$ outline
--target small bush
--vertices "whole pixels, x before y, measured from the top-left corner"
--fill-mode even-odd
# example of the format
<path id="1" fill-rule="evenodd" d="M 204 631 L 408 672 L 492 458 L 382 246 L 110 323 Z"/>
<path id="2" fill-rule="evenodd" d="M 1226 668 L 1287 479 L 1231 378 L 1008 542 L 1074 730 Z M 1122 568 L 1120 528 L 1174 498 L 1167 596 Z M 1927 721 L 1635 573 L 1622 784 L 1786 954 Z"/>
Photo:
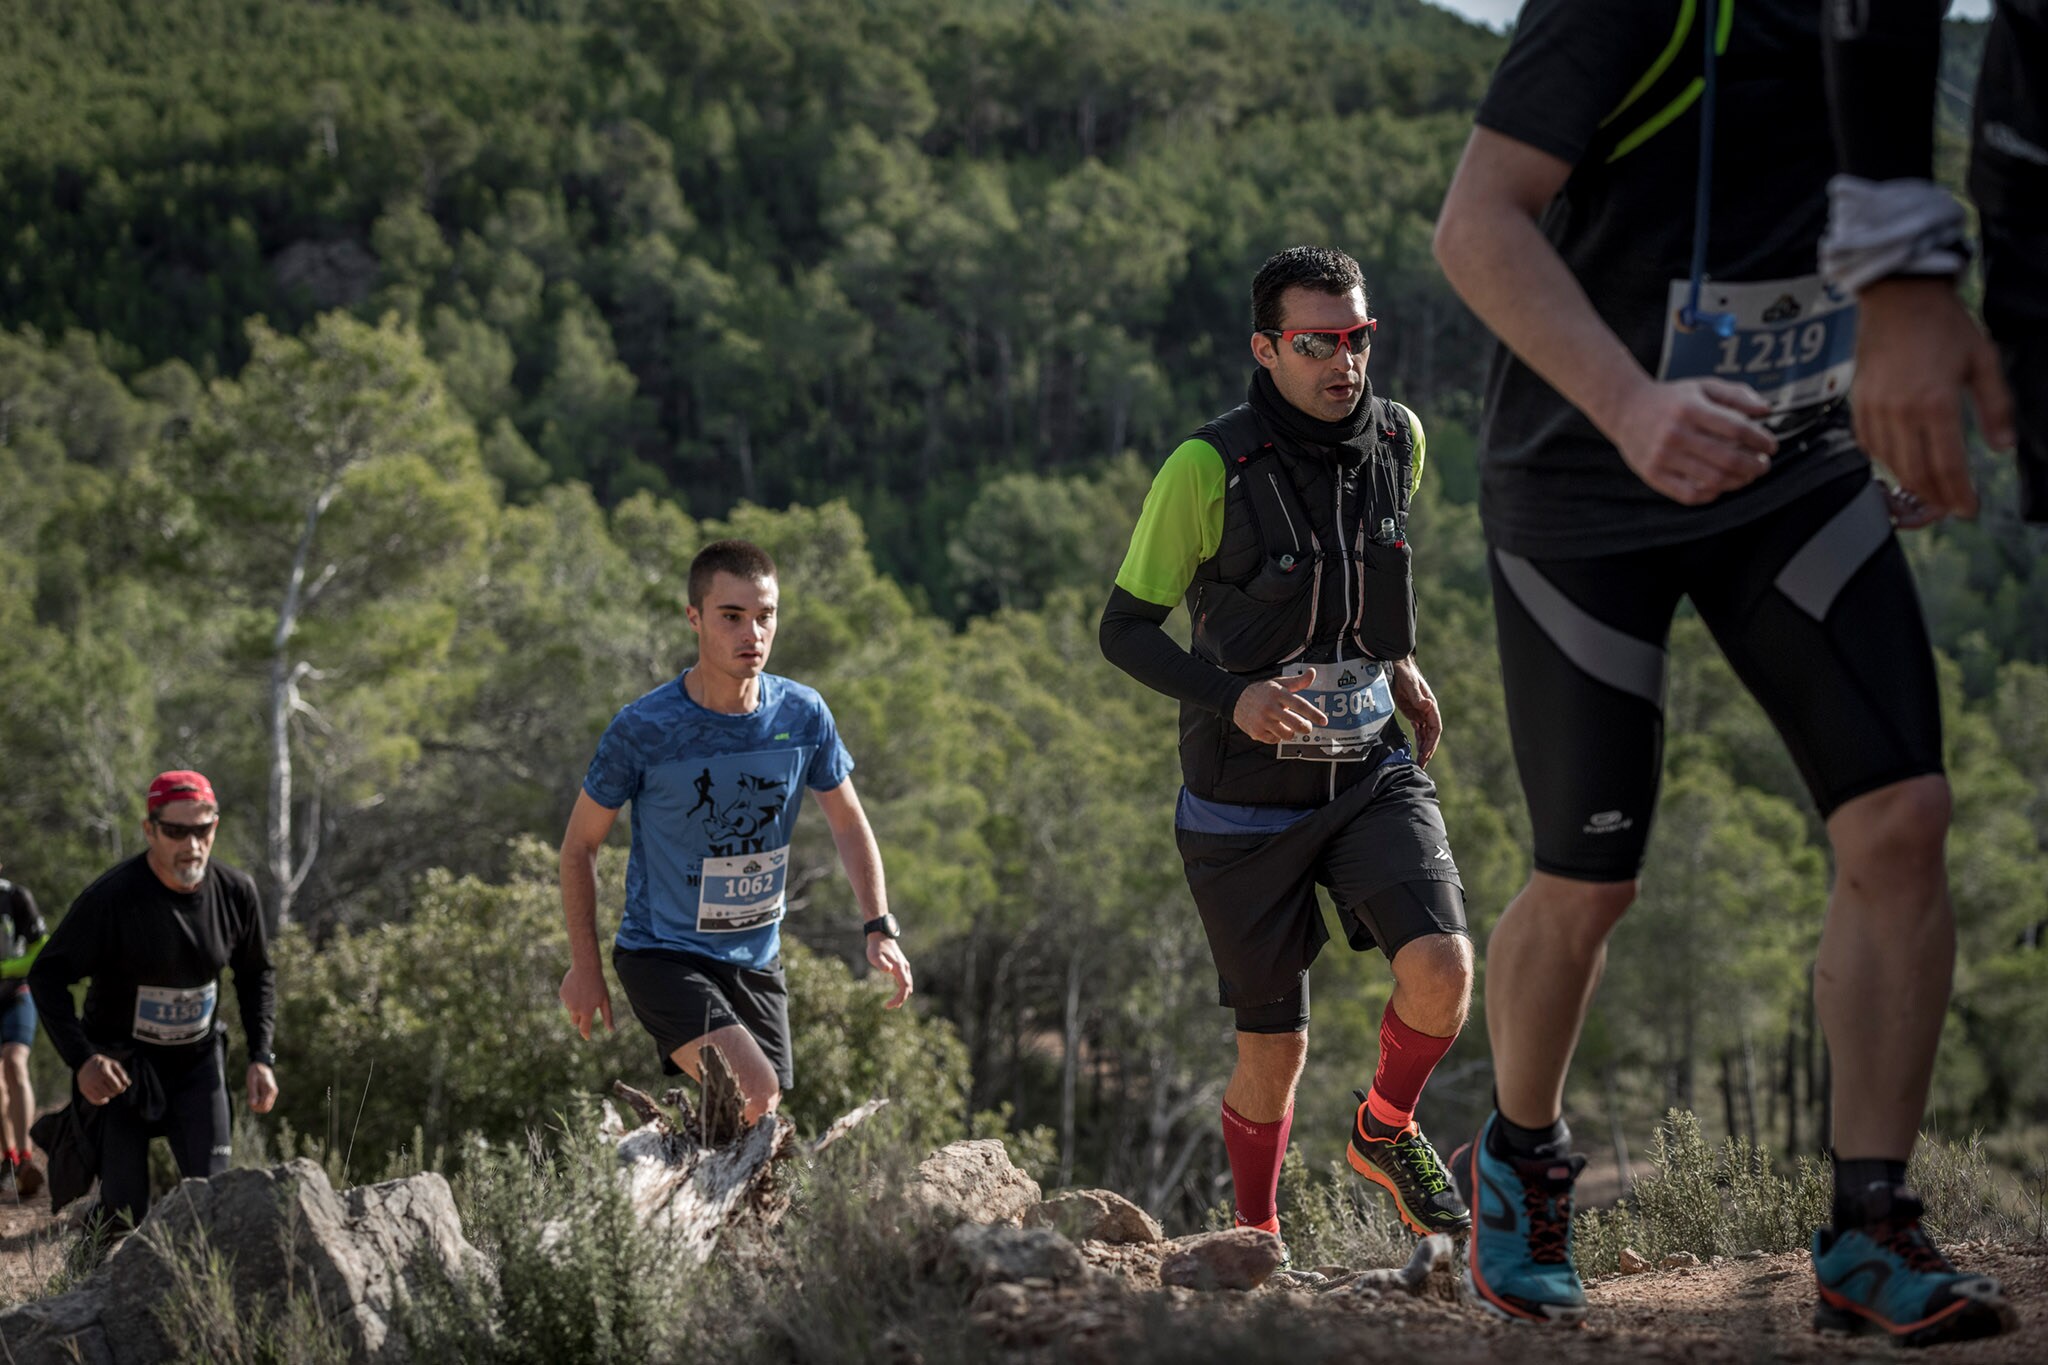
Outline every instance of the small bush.
<path id="1" fill-rule="evenodd" d="M 676 1240 L 640 1226 L 631 1210 L 612 1149 L 595 1136 L 595 1112 L 587 1106 L 569 1118 L 550 1153 L 536 1134 L 526 1149 L 498 1146 L 475 1155 L 454 1187 L 466 1235 L 494 1267 L 494 1277 L 453 1281 L 431 1274 L 402 1322 L 416 1359 L 426 1362 L 493 1362 L 497 1365 L 544 1365 L 555 1361 L 631 1362 L 664 1359 L 677 1342 L 679 1298 L 692 1283 Z"/>
<path id="2" fill-rule="evenodd" d="M 728 1227 L 708 1265 L 693 1265 L 670 1234 L 638 1225 L 616 1178 L 616 1155 L 595 1137 L 588 1112 L 573 1117 L 546 1147 L 537 1136 L 525 1150 L 500 1147 L 473 1158 L 454 1186 L 471 1242 L 495 1264 L 495 1274 L 456 1281 L 430 1274 L 402 1320 L 414 1359 L 429 1365 L 701 1360 L 846 1363 L 901 1360 L 906 1349 L 929 1361 L 978 1361 L 984 1352 L 967 1319 L 967 1288 L 933 1276 L 945 1231 L 936 1216 L 910 1206 L 894 1193 L 908 1183 L 913 1146 L 901 1140 L 908 1117 L 886 1111 L 814 1163 L 798 1157 L 776 1172 L 792 1202 L 780 1225 Z"/>
<path id="3" fill-rule="evenodd" d="M 2048 1240 L 2048 1171 L 2035 1167 L 2014 1174 L 2001 1173 L 1981 1133 L 1955 1143 L 1923 1133 L 1910 1166 L 1909 1182 L 1927 1205 L 1926 1226 L 1939 1243 L 1984 1239 L 2011 1243 Z"/>
<path id="4" fill-rule="evenodd" d="M 302 1279 L 297 1255 L 289 1257 L 286 1283 L 276 1299 L 237 1303 L 230 1255 L 215 1247 L 202 1228 L 174 1245 L 157 1224 L 135 1235 L 148 1239 L 170 1273 L 170 1288 L 152 1308 L 163 1334 L 177 1352 L 174 1359 L 184 1365 L 346 1365 L 350 1357 L 336 1327 L 325 1319 L 309 1276 Z"/>
<path id="5" fill-rule="evenodd" d="M 430 871 L 416 885 L 409 918 L 337 933 L 319 948 L 293 928 L 278 943 L 280 1100 L 274 1120 L 275 1148 L 293 1156 L 303 1148 L 339 1179 L 343 1163 L 356 1181 L 408 1163 L 450 1169 L 467 1158 L 469 1132 L 495 1143 L 515 1142 L 581 1095 L 603 1095 L 617 1078 L 658 1093 L 666 1086 L 652 1041 L 636 1021 L 604 955 L 617 1032 L 578 1037 L 555 999 L 567 958 L 552 849 L 524 839 L 512 849 L 512 871 L 502 885 Z M 784 936 L 796 1081 L 783 1110 L 801 1129 L 813 1131 L 867 1099 L 887 1094 L 921 1141 L 943 1144 L 967 1131 L 967 1054 L 951 1024 L 912 1006 L 886 1012 L 882 985 Z M 608 849 L 600 866 L 607 886 L 623 882 L 623 854 Z"/>
<path id="6" fill-rule="evenodd" d="M 1626 1245 L 1654 1262 L 1673 1252 L 1689 1252 L 1703 1259 L 1749 1251 L 1784 1251 L 1806 1247 L 1813 1228 L 1827 1223 L 1832 1199 L 1832 1180 L 1825 1161 L 1804 1158 L 1790 1177 L 1777 1175 L 1768 1154 L 1743 1142 L 1725 1138 L 1717 1149 L 1707 1144 L 1695 1115 L 1673 1109 L 1653 1138 L 1650 1158 L 1658 1172 L 1637 1183 L 1633 1195 L 1610 1210 L 1583 1210 L 1574 1221 L 1575 1260 L 1582 1275 L 1617 1271 L 1620 1252 Z"/>
<path id="7" fill-rule="evenodd" d="M 1279 1202 L 1283 1235 L 1295 1266 L 1342 1265 L 1352 1269 L 1403 1265 L 1413 1253 L 1416 1239 L 1399 1221 L 1384 1196 L 1345 1167 L 1334 1163 L 1319 1177 L 1312 1173 L 1297 1144 L 1290 1147 L 1282 1167 Z"/>

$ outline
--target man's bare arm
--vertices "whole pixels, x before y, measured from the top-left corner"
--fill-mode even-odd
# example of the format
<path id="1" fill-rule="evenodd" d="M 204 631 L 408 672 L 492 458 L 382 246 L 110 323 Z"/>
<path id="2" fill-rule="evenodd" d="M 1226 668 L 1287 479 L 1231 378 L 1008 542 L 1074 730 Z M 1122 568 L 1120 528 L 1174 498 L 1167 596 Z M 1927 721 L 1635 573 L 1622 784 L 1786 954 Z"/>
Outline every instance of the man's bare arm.
<path id="1" fill-rule="evenodd" d="M 1764 474 L 1776 439 L 1755 420 L 1769 410 L 1752 388 L 1716 380 L 1655 381 L 1608 326 L 1539 226 L 1542 214 L 1574 169 L 1553 155 L 1481 126 L 1468 143 L 1441 211 L 1434 240 L 1435 255 L 1455 289 L 1487 326 L 1526 364 L 1578 408 L 1612 442 L 1644 483 L 1680 503 L 1702 505 Z"/>
<path id="2" fill-rule="evenodd" d="M 559 994 L 581 1036 L 589 1039 L 594 1018 L 601 1015 L 608 1030 L 614 1028 L 611 999 L 604 979 L 596 923 L 596 857 L 617 816 L 617 810 L 602 807 L 585 792 L 579 792 L 559 853 L 559 883 L 572 960 Z"/>
<path id="3" fill-rule="evenodd" d="M 889 912 L 880 850 L 850 777 L 838 786 L 817 796 L 865 923 Z M 878 934 L 870 934 L 866 937 L 866 954 L 871 965 L 894 978 L 898 990 L 886 1007 L 899 1008 L 914 990 L 911 968 L 897 940 Z"/>

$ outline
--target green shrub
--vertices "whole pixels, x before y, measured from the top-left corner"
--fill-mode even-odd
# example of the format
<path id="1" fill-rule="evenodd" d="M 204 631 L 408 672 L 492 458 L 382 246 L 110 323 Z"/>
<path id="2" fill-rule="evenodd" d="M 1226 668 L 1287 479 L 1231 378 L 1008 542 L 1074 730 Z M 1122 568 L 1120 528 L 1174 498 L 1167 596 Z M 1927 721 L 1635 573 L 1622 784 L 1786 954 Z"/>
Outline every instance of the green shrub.
<path id="1" fill-rule="evenodd" d="M 1832 1179 L 1824 1160 L 1804 1158 L 1789 1177 L 1777 1174 L 1767 1153 L 1738 1140 L 1724 1139 L 1718 1148 L 1709 1146 L 1693 1113 L 1671 1110 L 1655 1135 L 1649 1156 L 1657 1172 L 1636 1183 L 1633 1194 L 1610 1210 L 1582 1210 L 1574 1221 L 1575 1261 L 1582 1274 L 1610 1273 L 1618 1269 L 1620 1251 L 1627 1246 L 1653 1262 L 1674 1252 L 1689 1252 L 1702 1258 L 1752 1251 L 1785 1251 L 1806 1247 L 1813 1228 L 1827 1223 L 1832 1197 Z"/>
<path id="2" fill-rule="evenodd" d="M 493 1362 L 497 1365 L 546 1365 L 555 1361 L 634 1362 L 664 1358 L 676 1341 L 678 1297 L 687 1291 L 691 1279 L 676 1239 L 639 1225 L 618 1178 L 615 1152 L 596 1137 L 596 1108 L 586 1102 L 572 1116 L 550 1152 L 536 1134 L 525 1149 L 501 1144 L 475 1156 L 454 1186 L 465 1232 L 494 1268 L 486 1277 L 455 1280 L 430 1274 L 402 1322 L 416 1359 L 425 1362 Z"/>
<path id="3" fill-rule="evenodd" d="M 278 944 L 280 1100 L 270 1144 L 288 1155 L 311 1153 L 339 1179 L 344 1159 L 355 1181 L 391 1167 L 459 1169 L 469 1134 L 502 1144 L 546 1125 L 580 1096 L 605 1093 L 618 1078 L 658 1094 L 677 1080 L 662 1076 L 651 1040 L 637 1024 L 606 960 L 617 1030 L 583 1041 L 570 1027 L 556 996 L 568 959 L 551 848 L 527 839 L 514 846 L 514 870 L 502 885 L 432 871 L 419 882 L 409 918 L 336 934 L 317 949 L 303 933 L 289 929 Z M 801 1129 L 813 1130 L 867 1099 L 884 1094 L 905 1117 L 913 1140 L 939 1144 L 967 1131 L 967 1058 L 952 1025 L 915 1009 L 882 1010 L 883 986 L 784 937 L 797 1082 L 784 1107 Z M 623 880 L 617 850 L 604 863 L 607 885 Z"/>
<path id="4" fill-rule="evenodd" d="M 136 1235 L 150 1239 L 170 1275 L 170 1287 L 152 1308 L 163 1334 L 177 1352 L 173 1359 L 183 1365 L 346 1365 L 350 1357 L 335 1325 L 326 1320 L 308 1274 L 302 1283 L 298 1255 L 288 1257 L 286 1282 L 274 1298 L 238 1303 L 231 1273 L 232 1254 L 215 1246 L 202 1227 L 174 1243 L 154 1225 Z"/>
<path id="5" fill-rule="evenodd" d="M 1289 1147 L 1281 1172 L 1279 1204 L 1283 1235 L 1295 1266 L 1306 1269 L 1319 1265 L 1341 1265 L 1353 1269 L 1403 1265 L 1413 1253 L 1416 1238 L 1401 1224 L 1377 1186 L 1370 1185 L 1335 1162 L 1319 1177 L 1312 1173 L 1297 1144 Z M 1228 1226 L 1228 1211 L 1218 1226 Z"/>
<path id="6" fill-rule="evenodd" d="M 899 1361 L 906 1346 L 929 1361 L 977 1359 L 979 1337 L 967 1323 L 967 1288 L 933 1275 L 948 1220 L 909 1205 L 899 1195 L 918 1149 L 901 1141 L 906 1116 L 886 1111 L 816 1161 L 801 1155 L 777 1168 L 776 1177 L 791 1203 L 779 1225 L 742 1224 L 725 1229 L 709 1264 L 692 1265 L 670 1233 L 640 1226 L 623 1196 L 612 1149 L 594 1137 L 595 1115 L 587 1106 L 547 1141 L 536 1135 L 525 1148 L 500 1145 L 472 1159 L 454 1187 L 466 1231 L 494 1267 L 492 1273 L 456 1282 L 432 1273 L 402 1319 L 414 1359 L 426 1365 L 525 1365 L 567 1360 L 606 1362 L 699 1360 L 840 1362 Z"/>

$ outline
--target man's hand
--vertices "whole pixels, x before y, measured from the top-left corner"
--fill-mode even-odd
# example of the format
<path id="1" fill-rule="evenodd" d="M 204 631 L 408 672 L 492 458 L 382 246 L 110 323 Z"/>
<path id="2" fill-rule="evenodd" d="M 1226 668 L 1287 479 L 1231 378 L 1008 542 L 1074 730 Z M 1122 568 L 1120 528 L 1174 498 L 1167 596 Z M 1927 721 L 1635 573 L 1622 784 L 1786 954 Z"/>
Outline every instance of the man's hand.
<path id="1" fill-rule="evenodd" d="M 594 1020 L 600 1013 L 608 1031 L 615 1031 L 612 1004 L 600 965 L 573 965 L 564 977 L 558 996 L 567 1009 L 573 1026 L 586 1041 L 591 1037 Z"/>
<path id="2" fill-rule="evenodd" d="M 130 1079 L 124 1068 L 111 1057 L 96 1053 L 75 1073 L 78 1087 L 85 1100 L 96 1106 L 103 1106 L 130 1086 Z"/>
<path id="3" fill-rule="evenodd" d="M 1777 447 L 1776 437 L 1756 419 L 1769 413 L 1769 405 L 1749 386 L 1709 378 L 1647 383 L 1632 392 L 1608 433 L 1627 464 L 1645 484 L 1675 501 L 1690 506 L 1704 505 L 1766 474 Z"/>
<path id="4" fill-rule="evenodd" d="M 270 1066 L 260 1063 L 253 1063 L 247 1068 L 246 1085 L 248 1106 L 253 1113 L 262 1114 L 270 1112 L 278 1096 L 278 1087 L 274 1072 Z"/>
<path id="5" fill-rule="evenodd" d="M 1996 350 L 1964 308 L 1951 280 L 1904 277 L 1879 281 L 1862 291 L 1852 401 L 1855 435 L 1865 451 L 1893 474 L 1902 490 L 1915 496 L 1932 515 L 1974 516 L 1979 503 L 1970 481 L 1962 428 L 1962 393 L 1969 392 L 1987 443 L 1999 450 L 2015 445 L 2012 399 L 2001 377 Z"/>
<path id="6" fill-rule="evenodd" d="M 1327 723 L 1327 716 L 1319 708 L 1295 694 L 1313 685 L 1316 675 L 1315 668 L 1308 668 L 1301 675 L 1253 683 L 1240 693 L 1233 710 L 1233 721 L 1241 731 L 1258 742 L 1277 744 L 1302 737 L 1316 726 Z"/>
<path id="7" fill-rule="evenodd" d="M 1399 714 L 1410 723 L 1414 732 L 1415 758 L 1418 765 L 1426 767 L 1437 748 L 1442 732 L 1442 723 L 1439 707 L 1431 689 L 1411 656 L 1388 665 L 1394 703 Z"/>
<path id="8" fill-rule="evenodd" d="M 879 933 L 871 933 L 866 936 L 866 954 L 868 962 L 877 970 L 888 974 L 894 979 L 897 989 L 894 997 L 885 1003 L 885 1009 L 899 1009 L 913 992 L 913 975 L 906 956 L 897 940 Z"/>

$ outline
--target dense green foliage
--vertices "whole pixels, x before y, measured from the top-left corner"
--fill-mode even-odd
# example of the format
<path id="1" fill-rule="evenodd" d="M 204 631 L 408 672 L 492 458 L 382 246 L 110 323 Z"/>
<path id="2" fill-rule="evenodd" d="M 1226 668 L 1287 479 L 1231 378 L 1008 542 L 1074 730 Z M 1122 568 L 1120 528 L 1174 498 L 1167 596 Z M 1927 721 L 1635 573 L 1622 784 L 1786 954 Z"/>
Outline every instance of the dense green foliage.
<path id="1" fill-rule="evenodd" d="M 1076 3 L 676 0 L 0 4 L 0 745 L 0 858 L 54 910 L 137 843 L 143 782 L 169 765 L 208 770 L 227 805 L 219 856 L 251 869 L 296 925 L 283 940 L 283 1112 L 302 1136 L 345 1135 L 362 1105 L 361 1157 L 516 1135 L 617 1073 L 658 1086 L 643 1037 L 574 1041 L 553 1000 L 565 953 L 537 840 L 554 840 L 607 717 L 689 661 L 682 578 L 696 547 L 726 533 L 759 539 L 783 564 L 784 625 L 773 666 L 825 691 L 853 753 L 921 983 L 913 1015 L 883 1016 L 872 984 L 849 975 L 856 912 L 820 820 L 800 827 L 794 938 L 800 1080 L 791 1105 L 807 1126 L 885 1089 L 932 1135 L 991 1110 L 1054 1136 L 1048 1178 L 1110 1182 L 1155 1208 L 1197 1218 L 1222 1188 L 1215 1115 L 1231 1044 L 1172 842 L 1174 710 L 1099 658 L 1094 620 L 1151 470 L 1176 438 L 1238 395 L 1245 284 L 1264 254 L 1301 238 L 1337 241 L 1364 260 L 1384 327 L 1373 374 L 1424 416 L 1431 459 L 1416 517 L 1424 664 L 1448 717 L 1435 774 L 1481 936 L 1527 873 L 1527 823 L 1499 698 L 1470 433 L 1482 340 L 1427 258 L 1430 222 L 1499 40 L 1411 0 Z M 1754 1142 L 1812 1151 L 1824 1071 L 1804 1001 L 1828 872 L 1825 837 L 1785 752 L 1692 617 L 1672 638 L 1669 775 L 1643 901 L 1618 934 L 1569 1103 L 1643 1135 L 1668 1104 L 1694 1106 Z M 2048 572 L 2042 538 L 1995 514 L 1912 541 L 1942 662 L 1957 813 L 1951 860 L 1964 947 L 1934 1116 L 1949 1131 L 2048 1123 Z M 1316 975 L 1316 1039 L 1296 1132 L 1316 1164 L 1335 1154 L 1389 986 L 1382 963 L 1332 948 Z M 1480 1018 L 1433 1082 L 1425 1119 L 1444 1133 L 1475 1118 L 1489 1094 Z M 1988 506 L 2011 507 L 2010 470 L 1987 462 Z"/>
<path id="2" fill-rule="evenodd" d="M 1277 241 L 1330 233 L 1356 245 L 1387 318 L 1377 372 L 1422 407 L 1471 382 L 1478 332 L 1427 264 L 1427 228 L 1497 39 L 1414 0 L 968 4 L 945 1 L 598 0 L 578 5 L 64 4 L 0 3 L 0 321 L 98 334 L 124 370 L 180 359 L 203 374 L 240 368 L 250 314 L 293 332 L 336 305 L 413 321 L 478 428 L 490 468 L 522 497 L 551 477 L 584 479 L 607 504 L 645 488 L 721 513 L 741 497 L 773 505 L 851 495 L 891 571 L 961 609 L 994 604 L 980 584 L 953 585 L 948 528 L 990 469 L 1079 465 L 1131 448 L 1154 450 L 1241 381 L 1244 281 Z"/>

